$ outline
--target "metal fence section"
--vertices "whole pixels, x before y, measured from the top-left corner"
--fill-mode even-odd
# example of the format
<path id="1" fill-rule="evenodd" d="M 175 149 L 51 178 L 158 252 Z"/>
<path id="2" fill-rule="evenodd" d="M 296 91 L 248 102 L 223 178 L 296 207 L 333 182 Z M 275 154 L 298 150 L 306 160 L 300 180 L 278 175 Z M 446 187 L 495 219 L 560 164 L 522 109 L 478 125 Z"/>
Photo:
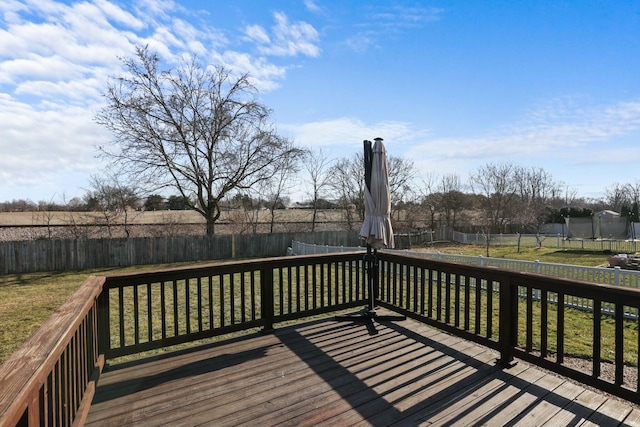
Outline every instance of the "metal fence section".
<path id="1" fill-rule="evenodd" d="M 471 256 L 433 252 L 427 252 L 404 250 L 382 249 L 384 251 L 405 253 L 423 258 L 469 265 L 488 266 L 509 270 L 528 272 L 557 277 L 581 280 L 597 283 L 640 288 L 640 271 L 626 270 L 619 268 L 590 267 L 532 261 L 514 260 L 481 256 Z M 362 247 L 352 247 L 321 245 L 311 245 L 294 240 L 291 247 L 293 254 L 300 255 L 355 251 L 366 249 Z"/>
<path id="2" fill-rule="evenodd" d="M 450 240 L 453 242 L 476 245 L 486 245 L 489 237 L 489 245 L 496 246 L 506 245 L 511 246 L 515 246 L 519 244 L 524 247 L 533 247 L 538 246 L 539 240 L 545 247 L 555 247 L 565 249 L 593 250 L 626 253 L 636 252 L 638 247 L 638 239 L 621 240 L 611 239 L 569 239 L 560 234 L 551 234 L 538 236 L 531 234 L 505 234 L 501 233 L 488 236 L 482 233 L 464 233 L 452 230 L 450 234 Z"/>

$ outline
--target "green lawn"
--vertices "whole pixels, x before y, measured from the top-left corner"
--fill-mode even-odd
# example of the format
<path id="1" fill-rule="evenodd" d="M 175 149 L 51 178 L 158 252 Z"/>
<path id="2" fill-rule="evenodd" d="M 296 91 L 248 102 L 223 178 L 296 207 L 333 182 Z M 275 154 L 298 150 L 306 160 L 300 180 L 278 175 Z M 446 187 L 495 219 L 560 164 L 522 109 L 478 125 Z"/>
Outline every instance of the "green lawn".
<path id="1" fill-rule="evenodd" d="M 148 270 L 161 267 L 159 266 L 137 266 L 124 269 L 101 269 L 82 271 L 25 274 L 0 276 L 0 326 L 2 333 L 0 337 L 0 364 L 49 317 L 83 282 L 90 275 Z M 531 260 L 579 265 L 596 266 L 605 264 L 608 254 L 540 248 L 542 249 L 522 248 L 519 253 L 516 247 L 492 247 L 490 256 L 512 259 Z M 471 255 L 485 255 L 485 248 L 459 245 L 455 246 L 449 245 L 433 248 L 438 251 Z M 163 268 L 177 266 L 175 265 L 162 265 Z"/>

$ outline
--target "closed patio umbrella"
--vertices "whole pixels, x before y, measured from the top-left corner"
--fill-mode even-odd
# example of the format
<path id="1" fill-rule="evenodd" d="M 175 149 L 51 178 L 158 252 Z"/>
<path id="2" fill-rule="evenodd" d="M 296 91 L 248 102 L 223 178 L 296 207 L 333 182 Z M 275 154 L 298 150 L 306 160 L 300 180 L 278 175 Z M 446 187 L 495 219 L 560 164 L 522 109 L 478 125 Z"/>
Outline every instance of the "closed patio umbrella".
<path id="1" fill-rule="evenodd" d="M 389 180 L 386 153 L 382 138 L 376 138 L 372 148 L 369 148 L 370 152 L 370 159 L 365 155 L 365 181 L 366 185 L 364 202 L 365 208 L 365 216 L 360 234 L 361 238 L 365 240 L 368 245 L 375 249 L 395 247 L 394 240 L 393 231 L 390 219 L 391 206 Z M 366 164 L 369 160 L 371 163 L 369 172 Z M 367 151 L 366 143 L 371 143 L 365 140 L 365 152 Z M 369 173 L 369 179 L 367 179 L 366 173 Z"/>
<path id="2" fill-rule="evenodd" d="M 378 296 L 377 289 L 379 270 L 377 255 L 377 249 L 394 248 L 394 240 L 393 231 L 390 219 L 391 205 L 388 168 L 385 149 L 382 138 L 375 138 L 373 148 L 371 141 L 364 140 L 364 176 L 366 185 L 364 198 L 365 216 L 359 236 L 367 243 L 367 253 L 362 261 L 367 274 L 369 305 L 359 313 L 352 315 L 337 316 L 336 320 L 351 320 L 356 319 L 375 320 L 404 320 L 405 316 L 377 316 L 375 308 L 375 302 Z M 370 332 L 376 333 L 375 328 L 371 327 Z"/>

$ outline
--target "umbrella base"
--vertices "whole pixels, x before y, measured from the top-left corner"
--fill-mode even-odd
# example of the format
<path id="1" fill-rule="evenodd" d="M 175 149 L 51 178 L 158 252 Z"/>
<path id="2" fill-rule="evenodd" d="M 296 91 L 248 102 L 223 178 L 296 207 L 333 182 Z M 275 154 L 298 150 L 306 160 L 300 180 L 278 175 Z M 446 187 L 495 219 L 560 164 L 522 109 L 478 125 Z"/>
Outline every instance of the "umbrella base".
<path id="1" fill-rule="evenodd" d="M 365 324 L 370 335 L 376 335 L 378 332 L 374 324 L 374 320 L 378 322 L 393 321 L 398 321 L 405 320 L 407 317 L 400 315 L 378 315 L 374 309 L 369 309 L 368 307 L 357 313 L 335 316 L 335 321 L 349 321 L 353 322 L 355 321 L 362 322 Z"/>

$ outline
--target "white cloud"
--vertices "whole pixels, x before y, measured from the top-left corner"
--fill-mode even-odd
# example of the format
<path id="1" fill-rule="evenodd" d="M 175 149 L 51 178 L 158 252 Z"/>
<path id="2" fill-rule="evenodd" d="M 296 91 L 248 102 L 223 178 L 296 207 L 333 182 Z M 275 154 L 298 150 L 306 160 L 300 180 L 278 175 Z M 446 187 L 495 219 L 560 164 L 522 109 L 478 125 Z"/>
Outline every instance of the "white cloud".
<path id="1" fill-rule="evenodd" d="M 277 82 L 285 77 L 286 73 L 286 68 L 269 63 L 266 59 L 254 57 L 246 53 L 228 50 L 221 54 L 216 52 L 212 53 L 212 62 L 222 64 L 235 74 L 240 74 L 249 73 L 252 83 L 261 91 L 266 92 L 277 89 L 279 85 Z"/>
<path id="2" fill-rule="evenodd" d="M 252 41 L 257 45 L 258 49 L 263 55 L 278 56 L 295 56 L 299 54 L 311 57 L 317 57 L 320 55 L 319 40 L 319 35 L 313 26 L 303 21 L 292 23 L 289 22 L 288 17 L 283 13 L 277 11 L 274 15 L 277 24 L 272 27 L 272 37 L 270 37 L 265 29 L 258 25 L 254 25 L 248 26 L 245 30 L 246 39 Z"/>
<path id="3" fill-rule="evenodd" d="M 315 13 L 322 12 L 323 9 L 313 0 L 305 0 L 304 2 L 305 6 L 307 9 L 308 10 Z"/>
<path id="4" fill-rule="evenodd" d="M 39 109 L 17 101 L 3 94 L 0 98 L 0 132 L 1 150 L 3 154 L 0 158 L 0 170 L 4 171 L 5 177 L 0 186 L 11 185 L 41 184 L 53 174 L 70 171 L 94 171 L 96 167 L 94 144 L 106 137 L 105 132 L 92 122 L 92 112 L 83 106 L 61 105 L 46 105 L 47 108 Z"/>
<path id="5" fill-rule="evenodd" d="M 269 37 L 267 33 L 264 28 L 259 25 L 250 25 L 245 29 L 245 33 L 248 39 L 256 43 L 264 44 L 268 44 L 271 42 Z"/>
<path id="6" fill-rule="evenodd" d="M 130 5 L 108 0 L 91 0 L 68 3 L 51 0 L 0 1 L 0 151 L 0 200 L 9 196 L 7 192 L 16 189 L 54 188 L 63 185 L 64 176 L 71 175 L 79 179 L 97 171 L 95 147 L 111 137 L 93 121 L 94 112 L 100 107 L 108 76 L 118 75 L 122 67 L 118 58 L 131 56 L 136 45 L 148 45 L 172 66 L 186 54 L 195 54 L 204 63 L 221 61 L 236 73 L 249 72 L 258 88 L 263 91 L 274 90 L 286 75 L 287 67 L 275 64 L 268 59 L 229 49 L 230 43 L 222 31 L 207 26 L 196 11 L 188 11 L 172 0 L 137 0 Z M 317 32 L 305 22 L 289 23 L 284 15 L 277 15 L 277 24 L 273 27 L 274 53 L 293 55 L 317 55 Z M 265 39 L 255 33 L 257 43 L 266 43 Z"/>
<path id="7" fill-rule="evenodd" d="M 367 124 L 356 118 L 348 117 L 344 117 L 322 121 L 311 122 L 300 124 L 287 124 L 279 126 L 279 130 L 288 135 L 301 145 L 308 147 L 325 147 L 342 148 L 346 146 L 355 147 L 360 145 L 365 138 L 371 140 L 377 137 L 382 137 L 385 142 L 401 149 L 407 142 L 421 135 L 425 135 L 427 131 L 413 129 L 409 123 L 391 121 Z"/>
<path id="8" fill-rule="evenodd" d="M 584 100 L 567 98 L 553 100 L 534 108 L 520 122 L 498 129 L 491 134 L 467 138 L 446 137 L 436 138 L 420 138 L 404 156 L 413 159 L 419 170 L 436 174 L 458 173 L 465 181 L 468 173 L 489 162 L 511 162 L 525 166 L 542 167 L 560 181 L 570 180 L 567 185 L 580 188 L 581 193 L 588 192 L 594 197 L 612 182 L 628 180 L 628 174 L 640 161 L 640 148 L 629 149 L 631 142 L 622 150 L 611 142 L 640 137 L 640 102 L 632 101 L 619 102 L 611 105 L 588 106 Z"/>
<path id="9" fill-rule="evenodd" d="M 425 141 L 415 147 L 412 153 L 417 156 L 428 156 L 434 159 L 468 158 L 473 159 L 507 159 L 518 157 L 552 158 L 556 154 L 570 148 L 585 147 L 589 144 L 597 144 L 604 150 L 609 141 L 614 138 L 640 131 L 640 102 L 622 102 L 612 105 L 586 107 L 560 100 L 554 100 L 532 111 L 522 120 L 515 124 L 503 127 L 488 135 L 471 138 L 442 138 Z"/>
<path id="10" fill-rule="evenodd" d="M 362 53 L 371 48 L 377 48 L 379 44 L 378 40 L 390 37 L 396 37 L 400 34 L 425 25 L 432 22 L 442 19 L 443 9 L 432 7 L 409 7 L 401 4 L 379 5 L 363 4 L 363 9 L 362 13 L 365 18 L 359 21 L 354 25 L 358 30 L 344 41 L 344 45 L 348 48 L 358 53 Z"/>

